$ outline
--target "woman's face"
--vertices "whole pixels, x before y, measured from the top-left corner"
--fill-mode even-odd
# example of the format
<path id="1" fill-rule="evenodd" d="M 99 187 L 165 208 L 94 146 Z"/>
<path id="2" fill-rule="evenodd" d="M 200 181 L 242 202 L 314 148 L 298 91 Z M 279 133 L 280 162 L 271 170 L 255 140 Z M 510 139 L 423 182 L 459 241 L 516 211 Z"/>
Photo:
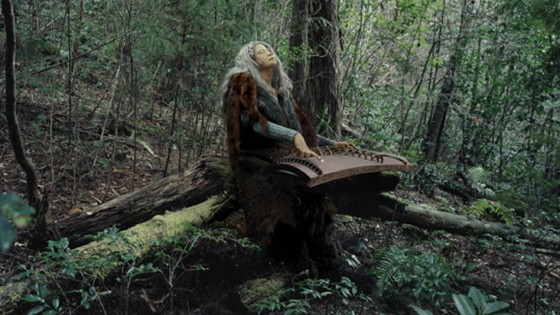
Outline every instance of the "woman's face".
<path id="1" fill-rule="evenodd" d="M 256 44 L 253 48 L 254 54 L 254 58 L 259 67 L 259 69 L 263 69 L 275 67 L 278 63 L 275 57 L 271 51 L 263 45 L 261 44 Z"/>

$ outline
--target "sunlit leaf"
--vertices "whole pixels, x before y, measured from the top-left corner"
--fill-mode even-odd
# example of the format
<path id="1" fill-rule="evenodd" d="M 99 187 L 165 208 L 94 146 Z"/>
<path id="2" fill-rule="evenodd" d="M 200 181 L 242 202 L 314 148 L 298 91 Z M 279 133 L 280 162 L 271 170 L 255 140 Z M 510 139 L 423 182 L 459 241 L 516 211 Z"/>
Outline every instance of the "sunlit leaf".
<path id="1" fill-rule="evenodd" d="M 24 300 L 28 302 L 33 303 L 43 302 L 45 300 L 39 296 L 35 295 L 26 295 L 24 298 Z"/>
<path id="2" fill-rule="evenodd" d="M 468 297 L 462 294 L 453 294 L 453 299 L 457 308 L 457 309 L 461 315 L 476 315 L 476 312 L 473 304 L 469 301 Z"/>
<path id="3" fill-rule="evenodd" d="M 408 305 L 419 315 L 432 315 L 434 314 L 430 311 L 425 310 L 415 305 Z"/>
<path id="4" fill-rule="evenodd" d="M 33 308 L 27 312 L 27 315 L 33 315 L 41 313 L 45 308 L 45 306 L 41 305 L 40 305 Z"/>
<path id="5" fill-rule="evenodd" d="M 489 304 L 486 306 L 483 312 L 483 314 L 493 314 L 497 312 L 508 308 L 509 306 L 508 302 L 498 301 Z"/>
<path id="6" fill-rule="evenodd" d="M 474 303 L 477 308 L 478 309 L 482 309 L 486 303 L 487 302 L 487 298 L 480 290 L 475 287 L 470 287 L 468 295 Z"/>

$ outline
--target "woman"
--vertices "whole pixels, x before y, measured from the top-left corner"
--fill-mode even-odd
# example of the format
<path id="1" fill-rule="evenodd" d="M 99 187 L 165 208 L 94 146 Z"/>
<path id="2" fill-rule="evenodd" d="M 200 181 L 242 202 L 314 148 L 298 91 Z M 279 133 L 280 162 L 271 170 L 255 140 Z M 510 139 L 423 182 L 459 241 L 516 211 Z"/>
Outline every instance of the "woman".
<path id="1" fill-rule="evenodd" d="M 299 189 L 295 187 L 276 185 L 263 169 L 271 162 L 258 157 L 251 152 L 278 151 L 273 149 L 282 149 L 295 150 L 301 157 L 322 159 L 308 147 L 332 145 L 337 146 L 354 146 L 345 142 L 336 142 L 317 135 L 314 128 L 294 100 L 291 93 L 292 83 L 286 74 L 281 63 L 271 46 L 263 42 L 251 42 L 242 47 L 235 60 L 235 67 L 229 70 L 222 86 L 222 95 L 226 120 L 228 152 L 231 165 L 235 172 L 235 177 L 241 204 L 245 212 L 248 232 L 252 236 L 260 240 L 274 256 L 283 260 L 290 260 L 315 271 L 326 271 L 334 269 L 338 264 L 338 252 L 332 237 L 332 225 L 334 214 L 334 207 L 324 194 Z"/>
<path id="2" fill-rule="evenodd" d="M 222 89 L 223 102 L 226 115 L 228 150 L 231 164 L 235 167 L 241 150 L 264 149 L 292 144 L 301 157 L 320 157 L 308 148 L 312 147 L 330 145 L 342 146 L 350 144 L 344 142 L 336 143 L 331 140 L 316 135 L 315 130 L 294 100 L 291 93 L 292 87 L 292 82 L 286 74 L 280 61 L 271 46 L 263 42 L 252 42 L 242 47 L 235 60 L 235 66 L 226 75 Z"/>

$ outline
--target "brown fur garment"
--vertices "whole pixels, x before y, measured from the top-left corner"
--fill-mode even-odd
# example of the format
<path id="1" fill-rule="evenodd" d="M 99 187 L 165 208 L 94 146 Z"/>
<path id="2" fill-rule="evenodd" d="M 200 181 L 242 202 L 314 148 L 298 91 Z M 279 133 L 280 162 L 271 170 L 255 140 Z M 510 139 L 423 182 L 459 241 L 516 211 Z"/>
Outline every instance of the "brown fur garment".
<path id="1" fill-rule="evenodd" d="M 228 153 L 231 165 L 234 169 L 238 164 L 241 148 L 241 124 L 240 119 L 242 111 L 245 111 L 250 122 L 254 122 L 258 121 L 262 126 L 263 130 L 267 130 L 268 122 L 268 118 L 261 114 L 258 108 L 257 93 L 257 85 L 256 80 L 248 73 L 242 72 L 233 75 L 226 95 L 225 104 L 227 139 Z M 313 147 L 317 147 L 317 136 L 315 130 L 303 112 L 290 95 L 291 101 L 303 134 L 308 146 Z"/>

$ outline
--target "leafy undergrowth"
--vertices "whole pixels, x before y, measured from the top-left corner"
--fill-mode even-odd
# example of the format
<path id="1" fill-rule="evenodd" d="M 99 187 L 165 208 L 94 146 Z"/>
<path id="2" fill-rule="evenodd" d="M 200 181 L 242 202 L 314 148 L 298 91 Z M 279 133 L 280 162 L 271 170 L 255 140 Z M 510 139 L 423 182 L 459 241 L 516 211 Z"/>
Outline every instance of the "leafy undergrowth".
<path id="1" fill-rule="evenodd" d="M 341 248 L 344 267 L 340 274 L 325 278 L 310 278 L 304 270 L 294 270 L 278 262 L 269 260 L 263 251 L 246 240 L 222 229 L 203 229 L 178 240 L 172 240 L 148 261 L 134 261 L 119 257 L 124 263 L 121 273 L 106 279 L 96 278 L 93 266 L 112 263 L 109 257 L 72 269 L 53 266 L 50 270 L 70 282 L 59 281 L 60 287 L 43 285 L 40 278 L 34 278 L 32 291 L 18 313 L 32 310 L 84 314 L 246 314 L 250 313 L 279 314 L 415 314 L 412 306 L 438 314 L 458 314 L 453 293 L 467 301 L 472 287 L 478 288 L 489 301 L 507 302 L 511 314 L 560 314 L 560 259 L 552 254 L 520 245 L 513 245 L 494 238 L 470 238 L 437 231 L 432 232 L 397 223 L 338 216 L 336 236 Z M 167 144 L 147 131 L 142 135 L 148 145 L 131 144 L 129 134 L 118 132 L 105 141 L 98 140 L 100 130 L 93 121 L 81 121 L 82 136 L 79 144 L 66 144 L 67 136 L 63 129 L 53 131 L 52 147 L 44 140 L 49 129 L 44 117 L 51 115 L 47 106 L 33 106 L 22 102 L 20 116 L 30 155 L 37 164 L 41 182 L 48 182 L 54 214 L 60 218 L 78 211 L 86 211 L 93 206 L 139 188 L 161 177 Z M 7 254 L 0 256 L 0 284 L 12 278 L 22 265 L 31 270 L 35 263 L 49 255 L 60 263 L 72 258 L 71 251 L 60 242 L 52 243 L 53 247 L 42 254 L 28 250 L 22 234 Z M 25 178 L 12 155 L 5 127 L 0 128 L 0 191 L 14 191 L 23 196 L 25 191 Z M 398 191 L 399 196 L 418 203 L 429 203 L 440 209 L 457 209 L 463 205 L 443 193 L 430 199 L 410 191 Z M 175 155 L 170 157 L 177 171 L 185 163 Z M 261 292 L 258 284 L 280 284 Z M 165 124 L 165 116 L 152 124 Z M 112 128 L 120 130 L 127 127 L 123 124 Z M 55 111 L 52 117 L 65 116 Z M 250 294 L 247 288 L 261 293 Z"/>
<path id="2" fill-rule="evenodd" d="M 374 220 L 366 220 L 343 216 L 338 216 L 337 235 L 343 253 L 344 269 L 338 274 L 320 278 L 310 277 L 308 271 L 298 271 L 277 261 L 271 261 L 258 246 L 247 239 L 236 236 L 236 232 L 219 227 L 195 229 L 192 233 L 176 239 L 162 240 L 162 249 L 152 255 L 149 261 L 135 261 L 125 257 L 103 257 L 76 264 L 66 241 L 51 242 L 48 250 L 30 261 L 48 266 L 47 271 L 32 272 L 29 262 L 25 261 L 30 279 L 34 282 L 33 292 L 16 313 L 35 310 L 82 314 L 367 314 L 415 314 L 413 307 L 438 314 L 458 314 L 455 298 L 462 297 L 461 301 L 475 305 L 469 294 L 475 287 L 488 303 L 509 304 L 508 312 L 512 314 L 554 314 L 560 311 L 558 268 L 560 259 L 540 254 L 533 249 L 505 243 L 496 239 L 475 239 L 438 232 L 429 232 L 410 226 Z M 99 278 L 93 267 L 113 263 L 116 259 L 124 263 L 122 271 L 108 278 Z M 51 278 L 50 285 L 44 286 L 42 280 Z M 113 240 L 118 232 L 108 231 Z"/>

